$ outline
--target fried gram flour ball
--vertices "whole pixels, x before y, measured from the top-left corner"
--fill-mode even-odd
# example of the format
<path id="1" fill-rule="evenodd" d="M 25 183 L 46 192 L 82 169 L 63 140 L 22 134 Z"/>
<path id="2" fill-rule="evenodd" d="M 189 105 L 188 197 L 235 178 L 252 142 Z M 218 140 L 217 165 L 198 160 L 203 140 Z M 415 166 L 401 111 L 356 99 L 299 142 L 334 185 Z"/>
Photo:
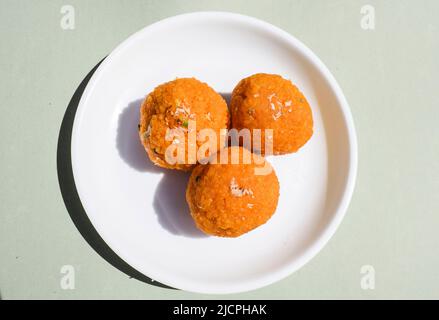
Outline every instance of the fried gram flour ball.
<path id="1" fill-rule="evenodd" d="M 194 136 L 202 129 L 210 128 L 216 132 L 218 139 L 218 149 L 224 146 L 224 141 L 220 139 L 220 129 L 227 129 L 229 124 L 229 112 L 225 101 L 221 96 L 205 83 L 201 82 L 194 78 L 179 78 L 156 87 L 145 99 L 141 106 L 140 115 L 139 135 L 142 143 L 151 161 L 155 164 L 162 167 L 187 171 L 192 169 L 195 165 L 196 159 L 196 154 L 190 153 L 192 156 L 191 161 L 188 155 L 193 145 L 199 146 L 203 142 L 198 142 L 196 138 L 194 143 L 188 136 L 191 131 L 195 131 Z M 176 151 L 176 147 L 182 147 L 183 161 L 170 161 L 166 156 L 167 148 L 172 145 Z M 191 126 L 195 123 L 196 129 Z"/>
<path id="2" fill-rule="evenodd" d="M 285 154 L 295 152 L 307 142 L 311 137 L 313 133 L 313 119 L 311 109 L 305 97 L 291 81 L 285 79 L 278 75 L 259 73 L 241 80 L 233 91 L 231 98 L 232 127 L 239 130 L 247 128 L 253 133 L 253 129 L 261 129 L 261 148 L 256 148 L 256 151 L 261 151 L 262 154 Z M 273 129 L 273 136 L 266 135 L 264 129 Z M 272 153 L 269 148 L 265 148 L 265 138 L 272 147 Z"/>
<path id="3" fill-rule="evenodd" d="M 267 222 L 276 210 L 279 194 L 279 183 L 273 168 L 264 158 L 241 147 L 232 147 L 221 150 L 229 153 L 229 162 L 225 164 L 220 163 L 214 164 L 198 165 L 191 174 L 186 192 L 186 198 L 193 218 L 198 228 L 207 234 L 222 237 L 237 237 Z M 234 151 L 240 155 L 240 161 L 235 164 L 230 163 L 231 155 Z M 243 160 L 245 156 L 253 156 L 260 160 L 245 164 Z M 262 174 L 254 170 L 265 166 Z"/>

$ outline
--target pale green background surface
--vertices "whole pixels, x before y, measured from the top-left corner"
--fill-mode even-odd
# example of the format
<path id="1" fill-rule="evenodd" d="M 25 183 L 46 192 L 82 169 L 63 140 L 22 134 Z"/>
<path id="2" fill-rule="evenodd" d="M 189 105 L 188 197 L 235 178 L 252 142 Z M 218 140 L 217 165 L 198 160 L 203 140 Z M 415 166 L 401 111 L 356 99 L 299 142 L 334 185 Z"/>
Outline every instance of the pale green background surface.
<path id="1" fill-rule="evenodd" d="M 0 0 L 0 99 L 1 103 L 0 124 L 0 290 L 2 299 L 23 298 L 47 298 L 54 299 L 93 298 L 175 299 L 218 298 L 278 299 L 303 298 L 439 298 L 439 60 L 439 1 L 348 1 L 191 1 L 176 0 L 172 1 L 8 1 Z M 357 130 L 359 146 L 359 170 L 355 192 L 346 217 L 330 243 L 306 266 L 286 279 L 265 288 L 247 293 L 222 296 L 203 295 L 159 288 L 131 279 L 100 257 L 83 239 L 68 215 L 59 189 L 56 168 L 56 152 L 59 129 L 68 103 L 79 83 L 97 63 L 130 34 L 160 19 L 182 13 L 201 10 L 216 10 L 237 12 L 260 18 L 286 30 L 308 45 L 326 64 L 339 82 L 350 104 Z M 65 4 L 72 4 L 76 11 L 76 30 L 66 32 L 60 28 L 60 7 Z M 364 31 L 360 26 L 360 7 L 371 3 L 376 9 L 376 30 Z M 60 267 L 68 263 L 76 268 L 76 289 L 63 291 L 60 286 Z M 365 291 L 360 288 L 360 267 L 373 264 L 376 272 L 376 289 Z"/>

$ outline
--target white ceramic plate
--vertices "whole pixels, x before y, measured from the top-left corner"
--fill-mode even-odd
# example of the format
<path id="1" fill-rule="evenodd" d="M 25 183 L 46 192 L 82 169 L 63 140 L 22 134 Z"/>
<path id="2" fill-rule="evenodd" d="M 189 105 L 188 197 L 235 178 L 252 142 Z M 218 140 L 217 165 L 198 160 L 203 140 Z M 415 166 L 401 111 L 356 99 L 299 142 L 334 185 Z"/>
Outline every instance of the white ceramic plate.
<path id="1" fill-rule="evenodd" d="M 334 78 L 320 60 L 306 47 L 291 35 L 267 23 L 241 15 L 218 12 L 199 12 L 172 17 L 149 26 L 131 36 L 114 50 L 99 67 L 88 84 L 80 102 L 74 122 L 72 142 L 72 165 L 77 189 L 84 207 L 93 225 L 110 247 L 124 260 L 142 273 L 164 284 L 189 291 L 207 293 L 233 293 L 259 288 L 284 278 L 304 265 L 326 244 L 343 218 L 353 191 L 357 165 L 356 135 L 348 105 Z M 205 82 L 227 97 L 240 79 L 258 72 L 275 73 L 291 79 L 302 90 L 311 105 L 315 122 L 313 137 L 298 153 L 284 156 L 269 157 L 280 179 L 280 197 L 277 211 L 268 223 L 245 235 L 234 239 L 207 237 L 197 230 L 190 216 L 185 200 L 185 189 L 188 175 L 181 172 L 161 170 L 149 162 L 137 136 L 140 101 L 158 84 L 178 77 L 193 76 Z"/>

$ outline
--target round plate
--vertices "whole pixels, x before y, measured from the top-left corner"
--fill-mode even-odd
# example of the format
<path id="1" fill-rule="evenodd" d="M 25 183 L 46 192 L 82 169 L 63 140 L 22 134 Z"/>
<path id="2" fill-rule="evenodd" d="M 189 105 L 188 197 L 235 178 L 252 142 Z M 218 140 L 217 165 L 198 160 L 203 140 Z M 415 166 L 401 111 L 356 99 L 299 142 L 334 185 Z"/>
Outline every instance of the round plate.
<path id="1" fill-rule="evenodd" d="M 246 291 L 268 285 L 285 277 L 300 268 L 319 252 L 333 234 L 343 218 L 353 191 L 357 165 L 357 152 L 355 131 L 348 105 L 334 78 L 320 60 L 306 47 L 291 35 L 267 23 L 241 15 L 218 12 L 199 12 L 168 18 L 145 28 L 131 36 L 114 50 L 99 67 L 88 84 L 80 102 L 74 122 L 72 137 L 72 167 L 79 196 L 92 223 L 106 243 L 125 261 L 144 274 L 164 284 L 189 291 L 207 293 L 229 293 Z M 295 154 L 269 157 L 280 181 L 280 197 L 277 211 L 266 224 L 243 236 L 231 239 L 206 236 L 195 227 L 185 201 L 185 190 L 188 177 L 187 173 L 161 169 L 151 164 L 139 141 L 137 131 L 140 104 L 146 95 L 161 83 L 180 77 L 194 77 L 209 84 L 227 99 L 240 79 L 259 72 L 274 73 L 290 79 L 301 89 L 311 105 L 315 122 L 314 134 L 308 143 Z"/>

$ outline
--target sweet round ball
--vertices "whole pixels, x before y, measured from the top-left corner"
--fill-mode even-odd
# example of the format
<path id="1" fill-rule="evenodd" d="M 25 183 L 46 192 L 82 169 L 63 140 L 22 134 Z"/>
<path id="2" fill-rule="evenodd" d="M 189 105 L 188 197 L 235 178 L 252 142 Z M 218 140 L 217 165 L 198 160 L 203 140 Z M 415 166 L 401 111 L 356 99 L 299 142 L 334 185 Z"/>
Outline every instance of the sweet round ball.
<path id="1" fill-rule="evenodd" d="M 220 130 L 229 128 L 229 113 L 227 105 L 223 97 L 206 84 L 194 78 L 179 78 L 158 86 L 146 97 L 141 106 L 140 114 L 139 135 L 142 143 L 151 161 L 158 166 L 171 169 L 177 169 L 187 171 L 192 169 L 196 165 L 197 155 L 192 151 L 204 143 L 197 138 L 198 132 L 203 129 L 212 129 L 218 137 L 216 149 L 205 156 L 207 157 L 224 146 L 225 139 L 221 139 Z M 179 147 L 180 152 L 176 154 Z"/>
<path id="2" fill-rule="evenodd" d="M 221 150 L 228 153 L 228 163 L 221 162 L 198 165 L 191 174 L 186 192 L 186 198 L 193 218 L 198 228 L 206 234 L 223 237 L 237 237 L 254 229 L 267 222 L 274 213 L 278 204 L 279 192 L 279 183 L 274 170 L 271 166 L 262 156 L 254 154 L 241 147 L 231 147 Z M 231 162 L 233 152 L 239 155 L 239 161 Z M 244 160 L 251 159 L 251 161 Z"/>
<path id="3" fill-rule="evenodd" d="M 295 152 L 305 144 L 311 137 L 313 133 L 313 119 L 311 109 L 305 97 L 295 85 L 290 81 L 285 79 L 278 75 L 259 73 L 246 78 L 240 81 L 233 91 L 231 98 L 231 105 L 232 127 L 239 130 L 247 128 L 252 132 L 256 129 L 261 129 L 261 139 L 260 148 L 253 146 L 254 150 L 261 152 L 263 154 L 285 154 Z M 266 133 L 265 129 L 272 129 L 272 136 Z M 265 147 L 266 143 L 272 146 L 272 151 Z"/>

